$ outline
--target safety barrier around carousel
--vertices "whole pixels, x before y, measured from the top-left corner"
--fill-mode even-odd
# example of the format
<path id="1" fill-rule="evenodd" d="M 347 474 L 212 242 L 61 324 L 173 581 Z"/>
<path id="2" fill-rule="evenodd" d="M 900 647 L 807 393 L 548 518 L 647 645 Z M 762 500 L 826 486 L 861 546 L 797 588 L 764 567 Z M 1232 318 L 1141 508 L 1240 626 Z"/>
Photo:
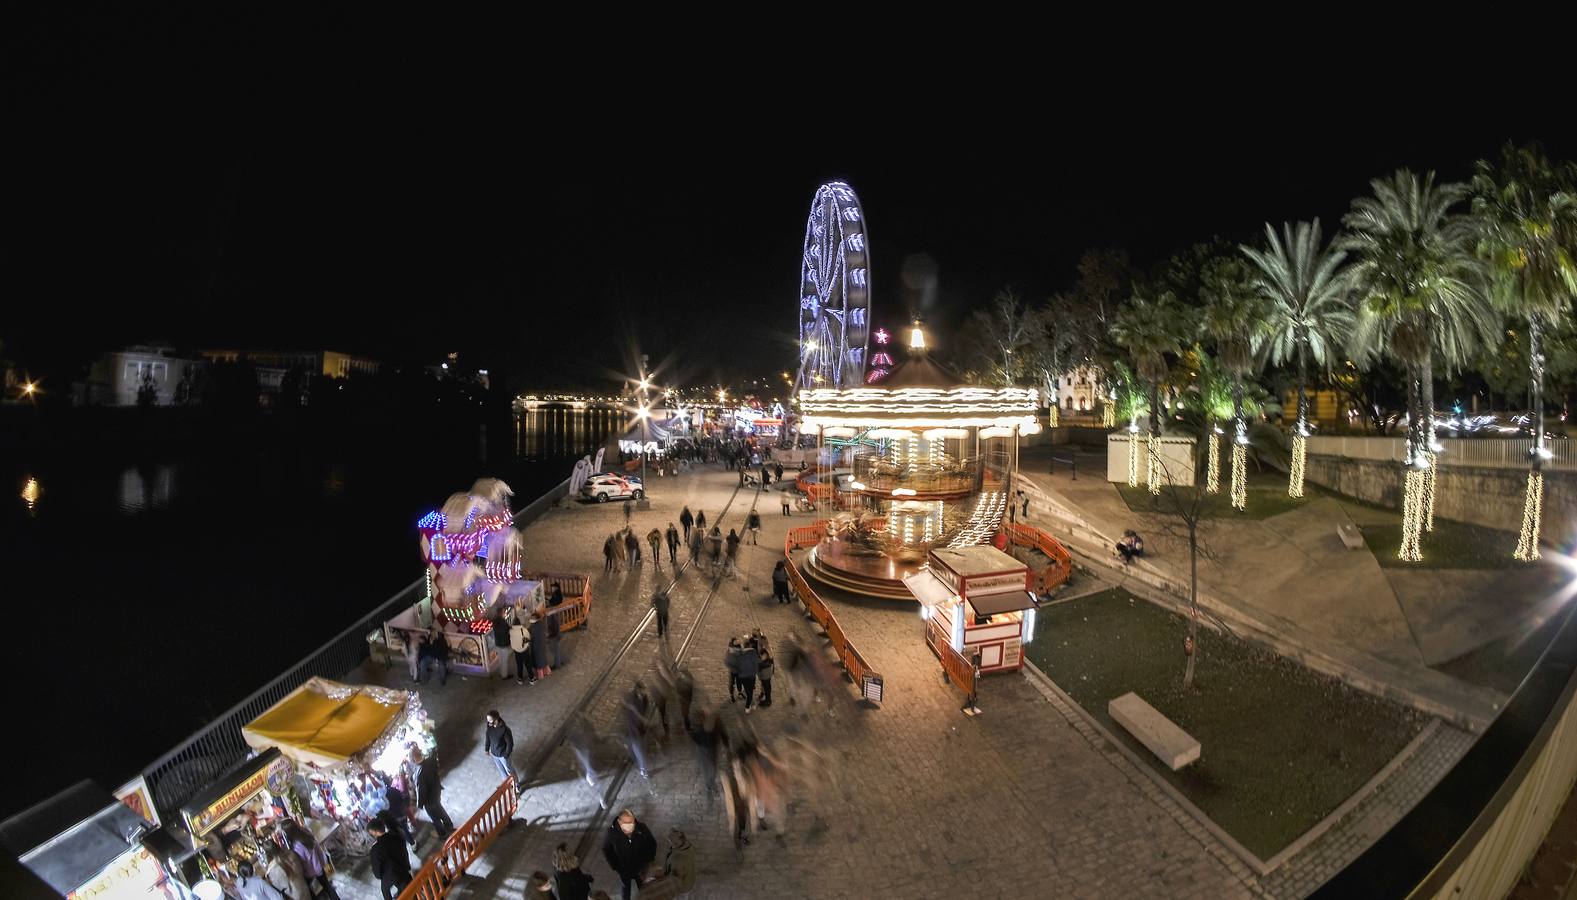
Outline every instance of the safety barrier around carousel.
<path id="1" fill-rule="evenodd" d="M 881 675 L 874 670 L 849 640 L 830 609 L 811 587 L 793 559 L 792 551 L 817 544 L 825 533 L 826 520 L 821 520 L 813 525 L 791 528 L 785 539 L 785 552 L 791 590 L 807 611 L 823 628 L 837 655 L 849 675 L 866 699 L 879 703 L 883 700 L 884 683 Z"/>
<path id="2" fill-rule="evenodd" d="M 412 881 L 399 895 L 399 900 L 442 900 L 464 874 L 469 865 L 479 858 L 507 828 L 519 806 L 519 788 L 514 778 L 505 778 L 480 808 L 448 837 L 438 852 L 431 856 L 414 876 Z"/>
<path id="3" fill-rule="evenodd" d="M 1037 594 L 1046 594 L 1065 583 L 1072 575 L 1072 558 L 1064 546 L 1047 533 L 1035 527 L 1014 523 L 1007 523 L 1002 528 L 1009 542 L 1018 546 L 1026 546 L 1037 550 L 1051 559 L 1052 564 L 1036 572 L 1034 589 Z"/>

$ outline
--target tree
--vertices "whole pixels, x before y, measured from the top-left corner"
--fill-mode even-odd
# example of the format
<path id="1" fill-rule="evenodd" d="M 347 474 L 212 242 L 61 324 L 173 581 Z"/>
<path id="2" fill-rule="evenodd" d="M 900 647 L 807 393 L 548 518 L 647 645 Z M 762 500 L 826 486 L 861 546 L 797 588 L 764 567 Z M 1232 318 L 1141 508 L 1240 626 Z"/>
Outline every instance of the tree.
<path id="1" fill-rule="evenodd" d="M 1433 379 L 1436 359 L 1449 371 L 1466 364 L 1478 346 L 1495 342 L 1498 323 L 1482 292 L 1481 265 L 1474 255 L 1475 231 L 1471 220 L 1451 211 L 1469 195 L 1465 184 L 1435 184 L 1433 172 L 1421 177 L 1405 169 L 1371 181 L 1373 196 L 1356 198 L 1344 221 L 1349 231 L 1337 243 L 1354 258 L 1349 272 L 1359 312 L 1350 345 L 1361 365 L 1381 354 L 1394 355 L 1407 369 L 1409 422 L 1400 559 L 1421 560 L 1420 535 L 1432 528 L 1435 443 Z"/>
<path id="2" fill-rule="evenodd" d="M 1209 510 L 1208 492 L 1205 483 L 1198 475 L 1196 454 L 1194 478 L 1191 485 L 1183 485 L 1173 474 L 1164 460 L 1159 460 L 1158 465 L 1167 483 L 1166 491 L 1152 492 L 1152 509 L 1163 516 L 1159 526 L 1163 532 L 1187 540 L 1190 567 L 1189 618 L 1185 647 L 1184 688 L 1192 688 L 1198 651 L 1198 629 L 1201 612 L 1198 601 L 1198 562 L 1200 558 L 1211 559 L 1217 558 L 1206 540 L 1201 527 Z"/>
<path id="3" fill-rule="evenodd" d="M 1548 453 L 1544 445 L 1544 355 L 1541 339 L 1543 330 L 1569 313 L 1577 284 L 1577 168 L 1569 163 L 1553 166 L 1538 146 L 1517 147 L 1507 144 L 1497 165 L 1480 160 L 1472 184 L 1472 207 L 1479 229 L 1477 251 L 1489 266 L 1491 297 L 1502 310 L 1527 321 L 1530 392 L 1534 432 L 1521 533 L 1513 556 L 1520 560 L 1538 560 L 1542 509 L 1543 463 Z"/>
<path id="4" fill-rule="evenodd" d="M 1139 377 L 1149 386 L 1150 427 L 1147 477 L 1151 494 L 1160 490 L 1158 463 L 1161 428 L 1160 386 L 1170 375 L 1166 356 L 1181 354 L 1183 342 L 1191 336 L 1193 330 L 1191 318 L 1170 292 L 1162 292 L 1153 301 L 1137 292 L 1117 316 L 1112 327 L 1112 339 L 1127 352 Z"/>
<path id="5" fill-rule="evenodd" d="M 1267 248 L 1263 249 L 1240 245 L 1240 249 L 1255 266 L 1254 287 L 1269 305 L 1265 332 L 1255 338 L 1256 349 L 1277 366 L 1289 361 L 1296 365 L 1297 412 L 1289 474 L 1289 496 L 1301 497 L 1308 428 L 1307 367 L 1311 361 L 1328 372 L 1342 338 L 1350 332 L 1354 318 L 1349 299 L 1349 286 L 1342 266 L 1346 253 L 1323 245 L 1319 221 L 1284 224 L 1280 238 L 1272 226 L 1266 225 Z"/>
<path id="6" fill-rule="evenodd" d="M 1139 416 L 1149 412 L 1144 387 L 1130 368 L 1121 361 L 1113 361 L 1107 375 L 1113 385 L 1109 406 L 1114 416 L 1127 419 L 1129 436 L 1127 482 L 1130 487 L 1137 487 L 1137 420 Z"/>
<path id="7" fill-rule="evenodd" d="M 974 347 L 975 365 L 971 366 L 981 373 L 988 382 L 1005 386 L 1016 384 L 1025 373 L 1028 352 L 1044 334 L 1044 313 L 1025 304 L 1013 289 L 1005 288 L 997 293 L 988 307 L 973 311 L 966 324 L 969 344 Z"/>
<path id="8" fill-rule="evenodd" d="M 1265 331 L 1267 305 L 1263 296 L 1257 291 L 1252 273 L 1244 259 L 1219 255 L 1206 262 L 1200 271 L 1200 291 L 1202 331 L 1215 341 L 1218 358 L 1223 368 L 1231 374 L 1234 428 L 1231 483 L 1231 499 L 1233 508 L 1246 509 L 1246 449 L 1249 442 L 1247 423 L 1244 412 L 1244 377 L 1256 370 L 1255 342 Z M 1209 439 L 1215 444 L 1213 428 Z"/>

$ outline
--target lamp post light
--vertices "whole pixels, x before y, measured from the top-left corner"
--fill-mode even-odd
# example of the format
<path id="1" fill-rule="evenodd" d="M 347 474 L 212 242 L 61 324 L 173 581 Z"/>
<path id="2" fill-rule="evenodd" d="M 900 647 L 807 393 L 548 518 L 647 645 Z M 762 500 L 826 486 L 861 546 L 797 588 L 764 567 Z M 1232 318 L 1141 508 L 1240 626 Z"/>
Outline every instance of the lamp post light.
<path id="1" fill-rule="evenodd" d="M 640 448 L 641 470 L 641 491 L 639 499 L 635 501 L 637 509 L 647 510 L 650 506 L 647 490 L 647 459 L 648 425 L 650 414 L 650 401 L 648 395 L 651 383 L 647 374 L 648 356 L 642 353 L 641 360 L 641 374 L 638 384 L 640 395 L 638 402 L 637 416 L 641 424 L 642 440 Z"/>

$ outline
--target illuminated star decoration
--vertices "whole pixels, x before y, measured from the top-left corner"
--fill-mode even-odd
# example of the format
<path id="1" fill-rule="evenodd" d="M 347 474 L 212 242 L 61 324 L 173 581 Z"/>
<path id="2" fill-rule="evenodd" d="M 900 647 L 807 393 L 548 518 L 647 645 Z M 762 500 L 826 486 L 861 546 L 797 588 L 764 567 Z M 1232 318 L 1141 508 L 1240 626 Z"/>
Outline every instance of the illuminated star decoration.
<path id="1" fill-rule="evenodd" d="M 878 328 L 872 335 L 878 347 L 877 352 L 871 357 L 870 362 L 871 367 L 866 375 L 866 383 L 870 384 L 878 382 L 888 374 L 894 364 L 892 357 L 885 350 L 891 339 L 891 334 L 882 328 Z"/>

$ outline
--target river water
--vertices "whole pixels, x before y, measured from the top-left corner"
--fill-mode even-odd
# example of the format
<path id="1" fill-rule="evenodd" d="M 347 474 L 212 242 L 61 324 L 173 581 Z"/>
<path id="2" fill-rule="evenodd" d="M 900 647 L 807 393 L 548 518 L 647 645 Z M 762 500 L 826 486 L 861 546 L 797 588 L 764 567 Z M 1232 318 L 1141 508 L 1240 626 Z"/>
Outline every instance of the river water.
<path id="1" fill-rule="evenodd" d="M 522 415 L 515 423 L 513 458 L 483 462 L 484 442 L 476 437 L 430 442 L 417 428 L 345 449 L 340 442 L 300 434 L 204 437 L 198 444 L 163 443 L 151 451 L 119 442 L 67 451 L 23 449 L 0 458 L 0 484 L 8 489 L 0 508 L 0 561 L 7 575 L 13 735 L 31 737 L 11 749 L 28 755 L 28 773 L 0 797 L 0 819 L 87 777 L 113 789 L 209 719 L 238 702 L 421 574 L 415 521 L 481 476 L 502 476 L 515 489 L 517 510 L 568 475 L 575 457 L 602 445 L 616 424 L 612 412 L 555 408 Z"/>

